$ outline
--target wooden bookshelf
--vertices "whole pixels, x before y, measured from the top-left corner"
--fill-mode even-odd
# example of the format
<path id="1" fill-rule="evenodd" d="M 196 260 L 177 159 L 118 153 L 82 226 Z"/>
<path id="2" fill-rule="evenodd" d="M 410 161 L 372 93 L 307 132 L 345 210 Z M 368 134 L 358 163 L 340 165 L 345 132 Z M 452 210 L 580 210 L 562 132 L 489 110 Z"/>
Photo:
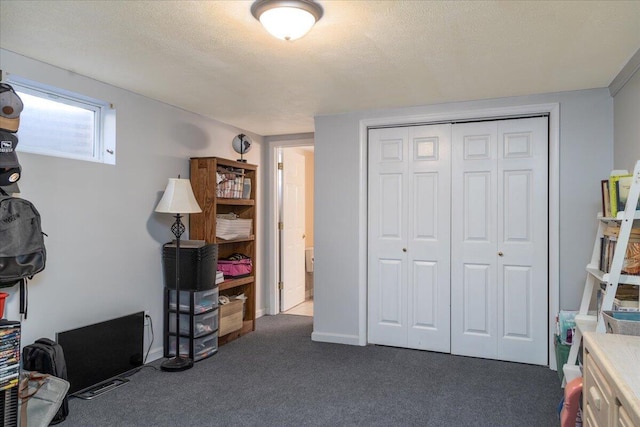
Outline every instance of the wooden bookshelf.
<path id="1" fill-rule="evenodd" d="M 243 319 L 241 328 L 220 337 L 218 343 L 222 345 L 255 330 L 256 294 L 256 217 L 257 213 L 256 190 L 258 186 L 257 173 L 258 166 L 217 157 L 195 157 L 190 159 L 191 177 L 191 182 L 194 194 L 203 211 L 201 214 L 190 214 L 190 238 L 204 240 L 208 243 L 218 244 L 218 253 L 219 259 L 223 259 L 235 253 L 241 253 L 251 258 L 253 267 L 251 276 L 226 280 L 219 285 L 220 295 L 230 296 L 244 294 L 246 298 Z M 239 218 L 252 220 L 252 234 L 245 238 L 225 240 L 218 237 L 216 233 L 217 214 L 235 213 Z M 220 167 L 232 170 L 244 180 L 250 180 L 251 188 L 247 198 L 237 197 L 218 197 L 217 171 Z"/>

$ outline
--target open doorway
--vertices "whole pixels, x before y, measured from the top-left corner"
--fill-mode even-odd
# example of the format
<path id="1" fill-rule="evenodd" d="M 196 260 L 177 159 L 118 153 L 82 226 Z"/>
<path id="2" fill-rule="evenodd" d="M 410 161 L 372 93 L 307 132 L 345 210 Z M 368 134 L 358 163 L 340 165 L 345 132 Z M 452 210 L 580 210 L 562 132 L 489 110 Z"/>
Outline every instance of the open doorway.
<path id="1" fill-rule="evenodd" d="M 278 164 L 277 192 L 278 268 L 278 300 L 281 313 L 309 316 L 313 316 L 313 272 L 314 268 L 313 233 L 313 199 L 314 153 L 313 146 L 295 146 L 277 148 Z"/>

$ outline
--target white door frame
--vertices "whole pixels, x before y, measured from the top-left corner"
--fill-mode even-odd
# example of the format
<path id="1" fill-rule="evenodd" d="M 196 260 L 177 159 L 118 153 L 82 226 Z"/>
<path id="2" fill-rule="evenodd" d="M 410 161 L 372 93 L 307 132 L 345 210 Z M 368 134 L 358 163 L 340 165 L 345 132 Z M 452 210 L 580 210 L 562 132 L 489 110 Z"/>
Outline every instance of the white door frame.
<path id="1" fill-rule="evenodd" d="M 359 276 L 358 290 L 359 298 L 359 345 L 367 345 L 367 260 L 368 256 L 367 227 L 368 190 L 367 185 L 368 127 L 413 125 L 466 120 L 492 120 L 500 118 L 512 118 L 542 114 L 549 114 L 549 267 L 548 342 L 548 360 L 550 369 L 557 370 L 554 349 L 555 315 L 559 310 L 559 223 L 560 216 L 559 205 L 559 118 L 560 108 L 559 103 L 548 103 L 496 108 L 491 108 L 443 113 L 396 117 L 392 116 L 360 120 L 360 137 L 359 146 L 360 150 L 359 168 L 360 172 L 359 207 L 359 237 L 360 255 L 358 260 Z"/>
<path id="2" fill-rule="evenodd" d="M 314 146 L 314 133 L 300 134 L 265 137 L 266 148 L 263 160 L 265 166 L 263 180 L 266 186 L 265 197 L 266 217 L 264 222 L 267 235 L 264 248 L 266 261 L 264 266 L 266 282 L 265 286 L 267 299 L 266 314 L 275 315 L 280 313 L 280 307 L 278 285 L 278 204 L 277 200 L 278 188 L 277 176 L 278 154 L 278 149 L 285 147 Z"/>

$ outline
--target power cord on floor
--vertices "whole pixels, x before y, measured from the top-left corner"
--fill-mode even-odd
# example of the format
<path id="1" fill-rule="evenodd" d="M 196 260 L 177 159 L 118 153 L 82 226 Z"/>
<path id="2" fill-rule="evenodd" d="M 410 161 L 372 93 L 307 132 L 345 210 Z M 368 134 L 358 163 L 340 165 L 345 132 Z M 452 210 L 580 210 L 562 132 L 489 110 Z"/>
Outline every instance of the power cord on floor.
<path id="1" fill-rule="evenodd" d="M 143 364 L 144 365 L 145 365 L 151 348 L 154 341 L 154 333 L 152 319 L 148 314 L 145 314 L 145 318 L 149 320 L 149 324 L 148 328 L 150 332 L 151 339 L 146 353 L 144 357 Z"/>

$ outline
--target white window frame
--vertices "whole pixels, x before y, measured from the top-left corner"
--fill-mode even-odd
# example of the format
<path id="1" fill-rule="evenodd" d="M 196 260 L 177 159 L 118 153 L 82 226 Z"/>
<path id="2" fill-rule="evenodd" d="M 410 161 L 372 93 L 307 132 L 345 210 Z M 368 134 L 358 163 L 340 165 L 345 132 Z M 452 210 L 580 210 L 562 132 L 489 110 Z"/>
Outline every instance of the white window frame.
<path id="1" fill-rule="evenodd" d="M 23 78 L 19 76 L 7 74 L 5 81 L 11 85 L 17 93 L 23 93 L 44 99 L 79 108 L 93 112 L 94 118 L 94 129 L 92 155 L 80 155 L 59 150 L 48 150 L 43 147 L 33 147 L 23 143 L 18 145 L 17 151 L 72 159 L 89 161 L 107 164 L 116 165 L 115 110 L 110 103 L 73 92 Z"/>

